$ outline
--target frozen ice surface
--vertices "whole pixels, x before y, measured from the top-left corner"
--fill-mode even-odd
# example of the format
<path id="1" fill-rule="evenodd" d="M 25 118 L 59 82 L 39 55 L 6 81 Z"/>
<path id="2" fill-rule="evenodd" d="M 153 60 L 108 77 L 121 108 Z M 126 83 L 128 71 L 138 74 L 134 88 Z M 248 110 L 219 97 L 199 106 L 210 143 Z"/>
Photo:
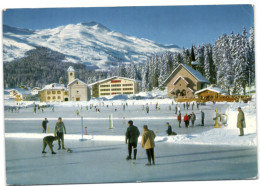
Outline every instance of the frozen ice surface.
<path id="1" fill-rule="evenodd" d="M 54 103 L 54 113 L 51 108 L 45 108 L 43 114 L 40 109 L 33 115 L 32 102 L 24 102 L 28 107 L 22 107 L 17 114 L 7 110 L 8 106 L 15 105 L 11 100 L 5 101 L 5 136 L 6 158 L 6 172 L 8 184 L 52 184 L 85 183 L 99 183 L 160 181 L 238 179 L 254 179 L 257 175 L 257 153 L 256 112 L 254 100 L 248 104 L 240 103 L 222 103 L 201 105 L 198 110 L 195 105 L 193 110 L 184 110 L 182 104 L 180 104 L 182 115 L 193 112 L 198 116 L 194 127 L 185 128 L 182 120 L 182 128 L 178 128 L 177 116 L 173 104 L 167 99 L 157 100 L 127 100 L 129 106 L 123 111 L 124 100 L 92 101 L 101 111 L 100 113 L 89 109 L 90 102 Z M 144 123 L 156 133 L 156 165 L 149 167 L 144 166 L 147 160 L 144 152 L 135 165 L 125 160 L 127 153 L 127 147 L 124 137 L 128 122 L 131 118 L 142 133 Z M 42 138 L 47 134 L 42 134 L 41 122 L 46 116 L 49 121 L 49 136 L 53 134 L 55 124 L 59 115 L 63 118 L 67 131 L 65 138 L 65 145 L 72 149 L 72 153 L 57 150 L 57 142 L 54 142 L 57 155 L 51 155 L 49 151 L 46 156 L 42 157 Z M 245 114 L 247 126 L 244 137 L 238 137 L 239 131 L 236 127 L 237 107 L 241 106 Z M 215 123 L 214 119 L 216 108 L 220 114 L 228 114 L 228 124 L 217 129 L 213 128 Z M 170 122 L 177 136 L 165 136 L 166 122 Z M 83 133 L 86 125 L 88 135 L 84 135 L 85 141 L 80 141 L 82 129 L 81 116 L 83 116 Z M 205 127 L 197 126 L 201 123 L 200 108 L 205 112 Z M 108 115 L 113 114 L 113 129 L 109 129 Z M 151 109 L 148 115 L 142 107 L 147 103 Z M 160 110 L 155 110 L 155 102 L 159 102 Z M 138 143 L 138 155 L 143 151 Z M 80 116 L 76 116 L 76 110 L 80 110 Z"/>
<path id="2" fill-rule="evenodd" d="M 57 150 L 57 142 L 55 142 L 54 150 L 56 151 L 57 155 L 51 155 L 49 151 L 44 156 L 41 154 L 42 148 L 42 139 L 26 139 L 6 138 L 6 162 L 7 184 L 47 184 L 90 183 L 132 182 L 163 181 L 192 180 L 244 179 L 253 179 L 257 174 L 257 151 L 255 147 L 214 146 L 198 145 L 178 145 L 169 143 L 157 142 L 155 149 L 155 157 L 156 165 L 150 167 L 144 166 L 147 161 L 145 153 L 137 160 L 136 164 L 126 160 L 127 150 L 127 145 L 122 142 L 96 141 L 86 140 L 88 141 L 69 140 L 65 140 L 66 146 L 72 149 L 73 153 L 69 153 L 64 150 Z M 138 144 L 138 156 L 143 152 Z"/>

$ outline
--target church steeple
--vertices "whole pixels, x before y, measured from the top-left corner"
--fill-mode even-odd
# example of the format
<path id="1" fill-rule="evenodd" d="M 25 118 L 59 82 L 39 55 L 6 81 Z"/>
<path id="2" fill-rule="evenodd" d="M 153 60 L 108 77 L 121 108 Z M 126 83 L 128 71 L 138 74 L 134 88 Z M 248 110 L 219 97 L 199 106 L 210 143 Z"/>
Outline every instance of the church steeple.
<path id="1" fill-rule="evenodd" d="M 70 66 L 67 71 L 68 73 L 68 83 L 70 83 L 75 80 L 75 71 L 73 67 L 71 66 Z"/>

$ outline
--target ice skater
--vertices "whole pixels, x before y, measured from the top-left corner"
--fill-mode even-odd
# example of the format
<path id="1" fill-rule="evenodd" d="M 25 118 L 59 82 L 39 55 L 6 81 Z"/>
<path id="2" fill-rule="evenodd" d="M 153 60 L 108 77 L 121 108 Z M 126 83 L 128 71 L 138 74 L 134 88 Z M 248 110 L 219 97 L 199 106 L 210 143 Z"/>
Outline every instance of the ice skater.
<path id="1" fill-rule="evenodd" d="M 66 129 L 64 123 L 62 122 L 62 118 L 60 117 L 59 116 L 58 121 L 55 126 L 54 135 L 58 137 L 58 143 L 59 147 L 58 150 L 60 150 L 61 149 L 60 140 L 62 143 L 62 149 L 64 150 L 65 150 L 64 143 L 64 132 L 66 135 Z"/>
<path id="2" fill-rule="evenodd" d="M 149 166 L 151 165 L 151 159 L 154 166 L 155 162 L 154 155 L 154 150 L 155 144 L 154 140 L 156 136 L 154 132 L 151 130 L 149 130 L 147 125 L 144 125 L 143 127 L 143 131 L 141 144 L 142 148 L 144 148 L 146 151 L 148 162 L 146 165 Z"/>
<path id="3" fill-rule="evenodd" d="M 42 122 L 43 132 L 44 133 L 46 133 L 47 125 L 48 121 L 46 117 Z"/>
<path id="4" fill-rule="evenodd" d="M 201 113 L 201 126 L 204 126 L 205 113 L 201 110 L 200 109 Z"/>
<path id="5" fill-rule="evenodd" d="M 52 146 L 53 148 L 53 142 L 59 139 L 58 138 L 57 136 L 47 136 L 43 138 L 43 148 L 42 153 L 46 153 L 45 150 L 46 146 L 48 145 L 50 149 L 52 154 L 56 154 L 53 150 Z"/>
<path id="6" fill-rule="evenodd" d="M 129 160 L 131 160 L 132 148 L 134 149 L 134 160 L 136 160 L 137 150 L 137 146 L 138 138 L 140 134 L 139 130 L 135 125 L 134 127 L 133 122 L 134 121 L 130 120 L 128 122 L 129 127 L 127 129 L 126 133 L 126 137 L 125 141 L 127 145 L 128 142 L 128 155 L 126 159 Z"/>
<path id="7" fill-rule="evenodd" d="M 179 112 L 179 114 L 177 118 L 179 123 L 179 128 L 181 128 L 181 112 Z"/>
<path id="8" fill-rule="evenodd" d="M 192 125 L 193 128 L 194 126 L 194 125 L 196 118 L 196 116 L 193 111 L 190 118 Z"/>
<path id="9" fill-rule="evenodd" d="M 187 114 L 188 113 L 186 113 L 183 119 L 185 123 L 185 127 L 188 128 L 189 126 L 189 118 Z"/>

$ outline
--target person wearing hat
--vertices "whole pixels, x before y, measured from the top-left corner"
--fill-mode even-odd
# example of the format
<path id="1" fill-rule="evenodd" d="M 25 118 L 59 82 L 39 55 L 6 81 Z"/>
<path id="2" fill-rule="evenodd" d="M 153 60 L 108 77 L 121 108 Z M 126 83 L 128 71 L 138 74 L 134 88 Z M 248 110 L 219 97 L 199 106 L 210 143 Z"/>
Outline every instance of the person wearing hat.
<path id="1" fill-rule="evenodd" d="M 238 107 L 238 113 L 239 111 L 237 118 L 237 129 L 238 127 L 240 131 L 240 135 L 238 136 L 244 136 L 244 132 L 243 128 L 247 127 L 245 125 L 245 120 L 244 113 L 241 108 L 242 107 Z"/>
<path id="2" fill-rule="evenodd" d="M 152 161 L 154 166 L 155 162 L 154 157 L 154 150 L 155 144 L 154 140 L 156 136 L 154 132 L 151 130 L 149 130 L 147 125 L 144 125 L 143 127 L 143 131 L 141 144 L 142 148 L 144 148 L 146 151 L 147 156 L 148 160 L 148 163 L 145 165 L 150 166 L 151 164 L 151 159 Z"/>
<path id="3" fill-rule="evenodd" d="M 58 137 L 58 142 L 59 146 L 58 150 L 62 149 L 61 148 L 60 141 L 62 142 L 62 147 L 63 151 L 65 149 L 64 144 L 64 132 L 66 135 L 66 129 L 64 123 L 62 122 L 62 118 L 60 117 L 59 116 L 58 121 L 55 126 L 54 135 Z"/>
<path id="4" fill-rule="evenodd" d="M 48 145 L 52 153 L 52 154 L 56 154 L 53 150 L 52 146 L 54 145 L 52 145 L 54 141 L 58 140 L 58 137 L 56 136 L 47 136 L 43 138 L 43 148 L 42 153 L 46 153 L 45 150 L 46 146 Z"/>
<path id="5" fill-rule="evenodd" d="M 138 138 L 140 134 L 139 129 L 135 126 L 133 125 L 133 121 L 131 120 L 128 121 L 128 125 L 129 127 L 127 129 L 126 133 L 126 137 L 125 141 L 127 145 L 128 142 L 128 156 L 126 158 L 127 160 L 131 160 L 132 148 L 134 149 L 134 160 L 136 160 L 137 150 L 137 146 Z"/>
<path id="6" fill-rule="evenodd" d="M 47 124 L 48 122 L 47 118 L 46 118 L 42 121 L 43 133 L 46 133 Z"/>

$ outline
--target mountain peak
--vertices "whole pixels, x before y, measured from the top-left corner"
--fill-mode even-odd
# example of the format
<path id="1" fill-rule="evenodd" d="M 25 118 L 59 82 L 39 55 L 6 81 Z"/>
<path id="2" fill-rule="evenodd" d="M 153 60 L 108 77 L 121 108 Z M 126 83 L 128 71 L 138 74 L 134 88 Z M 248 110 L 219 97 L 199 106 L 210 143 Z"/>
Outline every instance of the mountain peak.
<path id="1" fill-rule="evenodd" d="M 85 23 L 81 23 L 82 25 L 91 27 L 95 27 L 99 29 L 107 30 L 108 31 L 112 31 L 103 25 L 97 22 L 93 21 L 90 22 Z"/>

